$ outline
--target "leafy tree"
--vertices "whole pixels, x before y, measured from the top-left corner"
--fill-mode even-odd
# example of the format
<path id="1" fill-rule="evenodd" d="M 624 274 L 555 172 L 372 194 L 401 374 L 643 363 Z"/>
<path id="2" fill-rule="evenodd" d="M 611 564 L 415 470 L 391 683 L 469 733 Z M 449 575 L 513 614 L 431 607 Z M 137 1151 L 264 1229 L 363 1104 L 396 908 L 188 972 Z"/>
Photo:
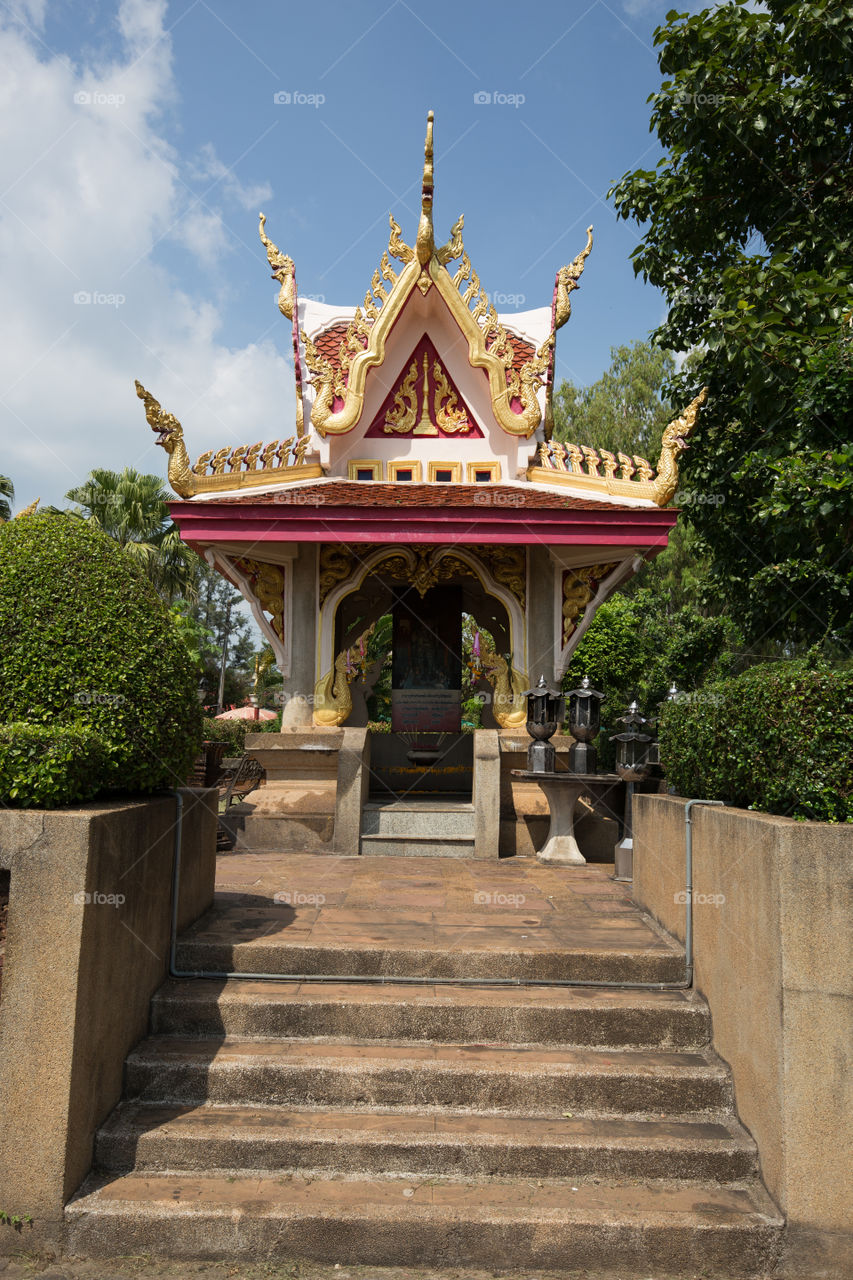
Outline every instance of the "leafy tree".
<path id="1" fill-rule="evenodd" d="M 67 500 L 78 504 L 77 514 L 93 522 L 128 552 L 141 567 L 160 594 L 171 603 L 177 595 L 189 596 L 195 593 L 198 557 L 181 539 L 178 529 L 172 522 L 168 510 L 169 495 L 158 476 L 141 474 L 130 467 L 120 473 L 104 469 L 94 469 L 85 482 L 65 493 Z"/>
<path id="2" fill-rule="evenodd" d="M 741 639 L 734 623 L 726 617 L 706 617 L 688 604 L 671 607 L 666 593 L 641 587 L 632 598 L 618 593 L 601 606 L 574 654 L 562 683 L 565 691 L 577 686 L 584 675 L 606 696 L 602 708 L 602 732 L 599 742 L 603 761 L 612 761 L 613 749 L 606 745 L 608 735 L 616 731 L 616 720 L 635 697 L 646 715 L 655 715 L 673 681 L 682 692 L 694 692 L 710 678 L 729 675 L 737 661 L 731 651 Z"/>
<path id="3" fill-rule="evenodd" d="M 611 348 L 611 366 L 597 381 L 586 388 L 564 380 L 554 392 L 554 434 L 557 439 L 606 450 L 656 458 L 662 431 L 671 417 L 670 406 L 661 398 L 661 386 L 676 372 L 673 356 L 643 340 Z"/>
<path id="4" fill-rule="evenodd" d="M 243 705 L 252 692 L 255 652 L 248 621 L 239 610 L 243 598 L 222 575 L 205 564 L 197 562 L 197 598 L 186 606 L 186 612 L 198 629 L 199 646 L 203 669 L 203 679 L 206 692 L 205 705 L 214 708 L 220 703 L 219 692 L 222 688 L 221 706 Z"/>
<path id="5" fill-rule="evenodd" d="M 11 504 L 14 499 L 14 485 L 10 478 L 0 475 L 0 521 L 10 520 L 11 516 Z"/>
<path id="6" fill-rule="evenodd" d="M 655 35 L 664 82 L 652 101 L 651 126 L 666 152 L 656 169 L 628 172 L 611 192 L 619 217 L 636 219 L 646 230 L 633 256 L 635 271 L 664 291 L 670 310 L 654 339 L 665 350 L 696 351 L 693 367 L 670 380 L 668 392 L 673 403 L 685 404 L 704 382 L 711 392 L 684 467 L 682 485 L 717 501 L 693 503 L 685 513 L 712 554 L 713 590 L 731 603 L 754 643 L 769 635 L 790 652 L 832 632 L 837 641 L 853 639 L 851 521 L 850 315 L 853 311 L 850 259 L 853 242 L 853 6 L 833 0 L 769 0 L 758 10 L 733 0 L 692 16 L 672 11 Z"/>

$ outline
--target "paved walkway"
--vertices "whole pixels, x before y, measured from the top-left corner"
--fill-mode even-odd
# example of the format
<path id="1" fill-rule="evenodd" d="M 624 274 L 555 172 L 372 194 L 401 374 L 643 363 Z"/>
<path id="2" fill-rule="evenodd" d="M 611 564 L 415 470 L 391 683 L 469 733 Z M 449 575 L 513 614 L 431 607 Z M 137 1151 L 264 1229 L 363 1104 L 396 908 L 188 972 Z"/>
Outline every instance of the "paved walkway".
<path id="1" fill-rule="evenodd" d="M 224 855 L 218 862 L 215 908 L 191 932 L 197 942 L 318 947 L 381 947 L 417 951 L 461 948 L 482 953 L 635 952 L 669 957 L 678 953 L 670 940 L 630 899 L 629 886 L 612 881 L 612 865 L 558 868 L 541 864 L 534 858 L 514 858 L 496 862 L 449 858 L 341 857 L 324 855 L 263 853 Z"/>

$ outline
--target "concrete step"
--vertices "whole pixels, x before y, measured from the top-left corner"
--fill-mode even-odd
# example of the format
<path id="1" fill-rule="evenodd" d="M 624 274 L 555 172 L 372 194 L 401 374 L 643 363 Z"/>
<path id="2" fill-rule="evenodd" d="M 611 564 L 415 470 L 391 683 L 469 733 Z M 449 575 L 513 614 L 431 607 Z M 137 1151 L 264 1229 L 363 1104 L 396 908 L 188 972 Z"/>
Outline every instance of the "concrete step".
<path id="1" fill-rule="evenodd" d="M 384 1044 L 375 1042 L 151 1037 L 133 1049 L 126 1062 L 126 1094 L 130 1099 L 197 1105 L 206 1101 L 247 1105 L 354 1107 L 437 1107 L 479 1110 L 604 1112 L 628 1115 L 655 1113 L 701 1113 L 729 1108 L 732 1101 L 729 1071 L 710 1050 L 671 1052 L 617 1049 L 581 1049 L 442 1044 Z"/>
<path id="2" fill-rule="evenodd" d="M 236 980 L 226 982 L 190 979 L 165 983 L 152 1001 L 152 1031 L 157 1034 L 245 1037 L 349 1037 L 373 1040 L 558 1044 L 649 1047 L 686 1049 L 703 1047 L 710 1039 L 710 1017 L 706 1003 L 692 992 L 649 992 L 538 987 L 517 988 L 402 986 Z"/>
<path id="3" fill-rule="evenodd" d="M 546 1117 L 437 1112 L 422 1114 L 388 1111 L 308 1110 L 205 1105 L 190 1109 L 177 1105 L 123 1103 L 98 1134 L 95 1163 L 102 1170 L 207 1172 L 214 1169 L 270 1171 L 324 1170 L 349 1175 L 385 1174 L 574 1178 L 579 1177 L 704 1180 L 732 1183 L 757 1176 L 757 1156 L 754 1143 L 738 1124 L 725 1116 L 717 1120 L 626 1120 L 598 1116 Z"/>
<path id="4" fill-rule="evenodd" d="M 688 1267 L 723 1276 L 761 1274 L 774 1268 L 782 1222 L 759 1185 L 720 1188 L 703 1184 L 688 1187 L 556 1182 L 438 1179 L 349 1179 L 218 1175 L 194 1176 L 179 1174 L 130 1174 L 111 1181 L 90 1180 L 66 1207 L 67 1253 L 100 1258 L 154 1253 L 172 1258 L 277 1260 L 297 1258 L 369 1266 L 461 1266 L 531 1269 L 633 1268 L 645 1275 L 661 1269 L 683 1273 Z"/>
<path id="5" fill-rule="evenodd" d="M 436 833 L 430 834 L 408 835 L 387 833 L 361 834 L 360 851 L 362 856 L 445 858 L 460 858 L 469 859 L 474 856 L 475 835 L 452 835 L 440 836 Z"/>
<path id="6" fill-rule="evenodd" d="M 439 842 L 449 837 L 462 836 L 473 840 L 475 827 L 475 810 L 473 804 L 454 801 L 428 800 L 424 799 L 389 802 L 369 802 L 364 805 L 362 815 L 362 835 L 395 835 L 409 838 L 421 836 Z"/>
<path id="7" fill-rule="evenodd" d="M 201 921 L 179 939 L 177 953 L 178 969 L 190 972 L 234 972 L 290 975 L 369 976 L 399 976 L 423 979 L 504 979 L 529 981 L 576 980 L 622 983 L 679 981 L 684 976 L 684 953 L 674 944 L 639 926 L 632 935 L 614 929 L 615 917 L 601 927 L 588 927 L 576 945 L 557 945 L 540 929 L 537 917 L 527 927 L 522 911 L 505 911 L 511 922 L 505 925 L 501 913 L 495 910 L 486 925 L 458 924 L 449 918 L 424 927 L 419 921 L 330 921 L 327 926 L 309 921 L 304 930 L 282 919 L 282 908 L 240 905 Z"/>

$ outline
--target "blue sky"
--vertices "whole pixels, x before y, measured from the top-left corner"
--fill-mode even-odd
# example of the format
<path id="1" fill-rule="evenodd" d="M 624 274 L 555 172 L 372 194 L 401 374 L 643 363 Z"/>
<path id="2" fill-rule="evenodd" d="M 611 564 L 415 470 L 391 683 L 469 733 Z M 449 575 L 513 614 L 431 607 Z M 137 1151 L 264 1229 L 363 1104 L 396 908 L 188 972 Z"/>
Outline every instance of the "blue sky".
<path id="1" fill-rule="evenodd" d="M 389 210 L 410 239 L 417 223 L 426 111 L 436 110 L 436 227 L 442 238 L 464 210 L 466 247 L 485 287 L 505 312 L 549 303 L 556 271 L 582 248 L 588 223 L 595 225 L 595 244 L 569 322 L 557 338 L 558 376 L 590 383 L 608 366 L 610 346 L 646 336 L 664 315 L 660 294 L 635 279 L 628 258 L 638 235 L 633 225 L 618 224 L 606 200 L 607 187 L 632 166 L 652 167 L 659 155 L 648 129 L 647 97 L 660 83 L 651 35 L 670 5 L 629 0 L 537 4 L 439 0 L 420 8 L 404 0 L 239 6 L 220 0 L 127 0 L 93 4 L 72 0 L 21 0 L 0 9 L 0 265 L 6 293 L 0 348 L 0 471 L 13 477 L 20 506 L 37 497 L 55 503 L 94 466 L 134 466 L 165 475 L 165 455 L 155 448 L 132 384 L 136 376 L 184 423 L 190 452 L 287 434 L 293 413 L 288 324 L 279 316 L 256 222 L 263 208 L 269 235 L 295 259 L 300 293 L 350 305 L 360 302 L 387 241 Z"/>

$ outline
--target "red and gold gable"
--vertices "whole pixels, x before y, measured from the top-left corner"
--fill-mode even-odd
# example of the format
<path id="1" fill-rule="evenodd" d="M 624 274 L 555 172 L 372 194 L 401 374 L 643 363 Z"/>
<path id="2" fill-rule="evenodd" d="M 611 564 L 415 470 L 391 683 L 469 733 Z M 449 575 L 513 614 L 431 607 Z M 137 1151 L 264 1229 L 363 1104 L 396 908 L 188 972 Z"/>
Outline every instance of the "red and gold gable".
<path id="1" fill-rule="evenodd" d="M 482 438 L 482 433 L 467 405 L 444 366 L 431 339 L 424 333 L 403 365 L 392 389 L 366 432 L 365 437 L 391 438 L 420 437 L 453 438 Z"/>

